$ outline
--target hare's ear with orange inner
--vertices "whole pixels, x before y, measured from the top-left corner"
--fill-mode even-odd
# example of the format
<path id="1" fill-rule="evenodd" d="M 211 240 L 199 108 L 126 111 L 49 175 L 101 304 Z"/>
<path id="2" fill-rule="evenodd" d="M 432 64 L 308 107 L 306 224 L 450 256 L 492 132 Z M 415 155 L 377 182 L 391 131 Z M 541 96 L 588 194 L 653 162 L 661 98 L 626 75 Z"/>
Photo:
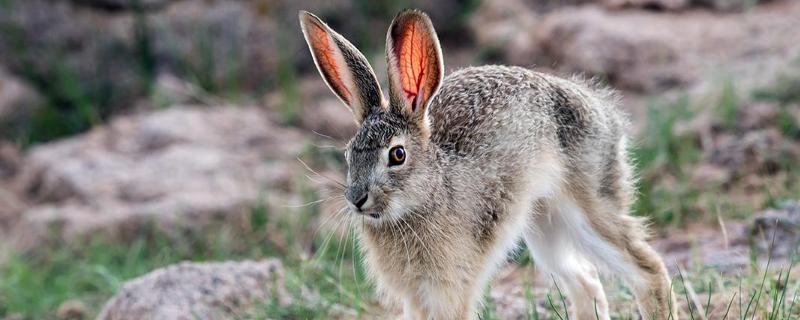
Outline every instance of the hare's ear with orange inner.
<path id="1" fill-rule="evenodd" d="M 424 120 L 426 109 L 432 97 L 437 93 L 443 78 L 444 70 L 440 44 L 430 19 L 426 14 L 416 10 L 405 10 L 396 16 L 389 29 L 387 36 L 387 46 L 386 50 L 388 71 L 390 83 L 390 104 L 394 111 L 410 113 L 415 119 Z"/>
<path id="2" fill-rule="evenodd" d="M 328 86 L 353 113 L 356 121 L 360 123 L 372 112 L 383 107 L 383 96 L 375 74 L 363 54 L 353 46 L 350 42 L 327 26 L 321 19 L 306 11 L 300 11 L 299 18 L 303 34 L 308 45 L 317 68 Z"/>

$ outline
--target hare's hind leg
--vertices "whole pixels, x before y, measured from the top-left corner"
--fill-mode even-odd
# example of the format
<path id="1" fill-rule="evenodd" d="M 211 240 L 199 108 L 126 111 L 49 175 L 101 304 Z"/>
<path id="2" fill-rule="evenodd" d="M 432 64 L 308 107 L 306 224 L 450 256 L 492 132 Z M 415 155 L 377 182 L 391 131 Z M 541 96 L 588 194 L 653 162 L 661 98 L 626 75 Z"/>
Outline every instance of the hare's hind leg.
<path id="1" fill-rule="evenodd" d="M 623 277 L 635 293 L 643 319 L 677 319 L 677 305 L 672 291 L 670 279 L 666 268 L 659 254 L 645 241 L 643 236 L 629 239 L 625 249 L 636 267 L 636 273 L 623 275 Z"/>
<path id="2" fill-rule="evenodd" d="M 592 319 L 609 319 L 607 300 L 595 266 L 578 248 L 579 243 L 574 242 L 569 235 L 568 226 L 563 224 L 564 220 L 557 218 L 559 208 L 553 203 L 541 200 L 536 203 L 535 208 L 534 218 L 528 231 L 524 234 L 524 238 L 536 265 L 542 269 L 546 275 L 552 275 L 558 286 L 563 289 L 571 304 L 570 311 L 570 318 L 579 320 Z"/>
<path id="3" fill-rule="evenodd" d="M 639 219 L 625 215 L 617 215 L 605 220 L 612 228 L 600 231 L 604 238 L 611 239 L 623 257 L 606 256 L 597 258 L 605 258 L 604 264 L 610 267 L 611 271 L 625 280 L 634 292 L 643 319 L 665 320 L 677 318 L 677 307 L 672 290 L 669 276 L 666 268 L 659 254 L 646 242 L 645 229 Z"/>
<path id="4" fill-rule="evenodd" d="M 570 197 L 576 207 L 582 212 L 583 216 L 570 216 L 576 220 L 570 223 L 579 227 L 582 222 L 585 230 L 573 233 L 573 237 L 580 242 L 590 258 L 624 280 L 634 291 L 643 319 L 675 319 L 677 315 L 668 272 L 660 256 L 646 241 L 647 233 L 642 220 L 627 214 L 627 199 L 623 187 L 615 196 L 598 194 L 584 188 L 582 184 L 573 183 L 570 192 Z M 617 182 L 623 186 L 629 182 L 621 180 Z"/>

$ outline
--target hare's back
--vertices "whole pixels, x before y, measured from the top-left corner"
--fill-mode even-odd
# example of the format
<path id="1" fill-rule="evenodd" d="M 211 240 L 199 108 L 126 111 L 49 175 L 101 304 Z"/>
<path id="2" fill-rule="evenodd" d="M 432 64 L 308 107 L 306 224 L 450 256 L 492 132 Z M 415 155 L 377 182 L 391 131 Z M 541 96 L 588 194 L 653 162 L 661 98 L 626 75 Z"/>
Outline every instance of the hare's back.
<path id="1" fill-rule="evenodd" d="M 625 117 L 616 107 L 605 91 L 591 88 L 582 84 L 518 67 L 494 66 L 462 68 L 446 77 L 439 92 L 429 107 L 432 140 L 446 151 L 456 155 L 491 154 L 512 160 L 515 153 L 525 158 L 526 153 L 550 146 L 574 155 L 580 149 L 614 142 L 620 138 Z"/>

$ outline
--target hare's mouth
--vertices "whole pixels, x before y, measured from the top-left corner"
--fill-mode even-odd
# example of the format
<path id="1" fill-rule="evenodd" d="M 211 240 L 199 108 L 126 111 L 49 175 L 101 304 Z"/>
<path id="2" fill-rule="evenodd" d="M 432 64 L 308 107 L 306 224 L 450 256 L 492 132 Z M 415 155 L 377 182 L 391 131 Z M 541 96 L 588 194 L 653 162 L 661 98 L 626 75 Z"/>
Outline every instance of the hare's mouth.
<path id="1" fill-rule="evenodd" d="M 381 213 L 377 212 L 369 211 L 371 212 L 357 212 L 357 215 L 368 218 L 371 220 L 375 220 L 380 219 L 381 215 Z"/>
<path id="2" fill-rule="evenodd" d="M 375 220 L 380 219 L 383 214 L 378 210 L 369 210 L 365 211 L 359 213 L 362 215 L 368 217 Z"/>
<path id="3" fill-rule="evenodd" d="M 367 222 L 372 223 L 382 223 L 383 221 L 391 216 L 389 213 L 384 210 L 380 210 L 376 208 L 377 209 L 365 210 L 367 211 L 358 212 L 358 214 L 365 218 Z"/>
<path id="4" fill-rule="evenodd" d="M 371 208 L 366 210 L 359 210 L 354 208 L 353 207 L 352 212 L 359 216 L 365 217 L 369 219 L 370 220 L 379 220 L 383 215 L 383 213 L 375 208 Z"/>
<path id="5" fill-rule="evenodd" d="M 386 218 L 384 214 L 380 212 L 361 212 L 357 214 L 360 216 L 360 220 L 361 220 L 367 225 L 372 225 L 374 226 L 383 224 L 386 220 Z"/>

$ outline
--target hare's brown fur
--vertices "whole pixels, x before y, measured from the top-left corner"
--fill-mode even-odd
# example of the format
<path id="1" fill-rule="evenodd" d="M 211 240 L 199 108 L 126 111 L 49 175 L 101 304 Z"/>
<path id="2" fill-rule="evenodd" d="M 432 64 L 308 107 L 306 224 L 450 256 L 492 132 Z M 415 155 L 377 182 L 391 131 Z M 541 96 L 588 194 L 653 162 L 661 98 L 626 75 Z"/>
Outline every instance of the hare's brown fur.
<path id="1" fill-rule="evenodd" d="M 632 287 L 644 318 L 666 319 L 674 309 L 669 277 L 660 256 L 647 244 L 644 222 L 627 214 L 634 196 L 634 179 L 626 149 L 625 126 L 627 121 L 609 91 L 516 67 L 488 66 L 460 69 L 446 77 L 437 91 L 429 91 L 430 101 L 416 101 L 435 77 L 417 83 L 417 92 L 402 89 L 410 78 L 400 66 L 409 53 L 402 51 L 402 39 L 394 21 L 389 37 L 389 49 L 390 100 L 368 101 L 355 113 L 361 126 L 348 147 L 348 192 L 366 193 L 369 205 L 354 205 L 354 211 L 376 218 L 361 225 L 361 246 L 365 253 L 365 262 L 384 297 L 401 304 L 408 319 L 474 319 L 481 294 L 494 273 L 521 239 L 526 242 L 536 263 L 551 273 L 570 299 L 573 319 L 608 319 L 608 305 L 597 272 L 602 269 L 623 278 Z M 404 146 L 409 158 L 400 166 L 387 165 L 386 150 L 396 145 Z M 405 11 L 397 19 L 416 19 L 413 32 L 424 32 L 429 23 L 423 13 Z M 438 41 L 429 33 L 436 48 L 428 47 L 428 60 L 437 57 Z M 355 50 L 346 43 L 337 50 Z"/>

